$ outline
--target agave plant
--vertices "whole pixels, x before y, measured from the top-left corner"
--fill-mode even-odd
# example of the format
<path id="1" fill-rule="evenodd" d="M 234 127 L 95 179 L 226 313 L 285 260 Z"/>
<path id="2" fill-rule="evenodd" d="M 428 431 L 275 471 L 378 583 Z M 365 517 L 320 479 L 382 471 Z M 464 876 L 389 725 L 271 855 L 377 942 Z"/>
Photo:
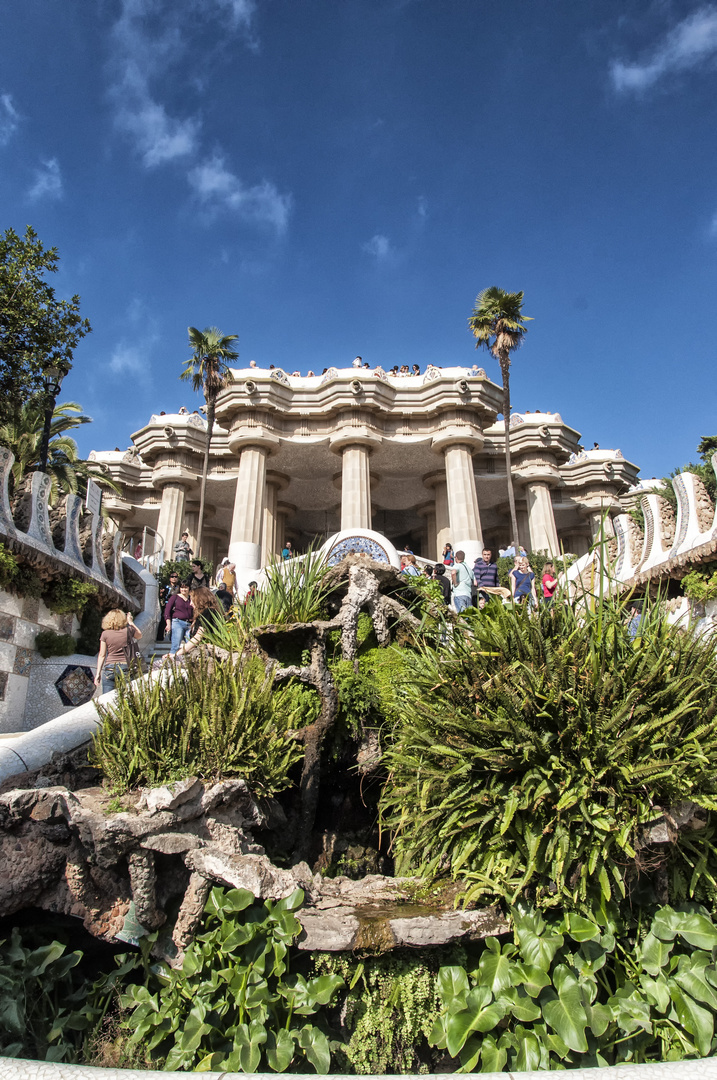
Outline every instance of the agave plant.
<path id="1" fill-rule="evenodd" d="M 207 634 L 208 641 L 229 651 L 241 651 L 243 644 L 254 627 L 316 621 L 321 616 L 326 602 L 333 588 L 328 576 L 330 568 L 318 551 L 311 550 L 302 558 L 274 562 L 266 572 L 265 581 L 254 597 L 234 609 L 234 619 Z"/>
<path id="2" fill-rule="evenodd" d="M 393 832 L 398 866 L 431 872 L 446 869 L 467 882 L 467 896 L 500 895 L 512 902 L 526 889 L 542 904 L 581 904 L 595 886 L 606 897 L 625 895 L 629 884 L 644 868 L 667 873 L 673 898 L 715 889 L 716 852 L 710 815 L 717 807 L 716 654 L 712 645 L 667 625 L 657 611 L 645 614 L 639 640 L 631 640 L 624 606 L 612 600 L 579 615 L 562 605 L 533 618 L 525 610 L 495 607 L 488 617 L 474 617 L 470 633 L 455 633 L 442 653 L 427 648 L 406 658 L 407 675 L 400 688 L 404 718 L 384 761 L 391 772 L 382 797 L 383 820 Z M 660 817 L 661 810 L 687 799 L 701 809 L 703 829 L 681 835 L 668 854 L 645 843 L 645 824 Z"/>

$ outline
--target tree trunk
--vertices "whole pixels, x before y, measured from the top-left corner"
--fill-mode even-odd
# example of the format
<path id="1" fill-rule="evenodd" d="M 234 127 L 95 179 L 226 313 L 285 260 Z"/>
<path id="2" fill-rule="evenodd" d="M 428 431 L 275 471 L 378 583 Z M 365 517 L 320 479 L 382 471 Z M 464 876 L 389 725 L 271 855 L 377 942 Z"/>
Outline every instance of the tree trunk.
<path id="1" fill-rule="evenodd" d="M 505 435 L 505 445 L 506 475 L 512 534 L 511 541 L 515 546 L 516 555 L 519 551 L 520 543 L 519 539 L 512 474 L 510 443 L 510 390 L 509 383 L 510 359 L 506 356 L 499 357 L 501 370 L 503 387 L 503 411 Z"/>
<path id="2" fill-rule="evenodd" d="M 206 490 L 208 474 L 210 445 L 213 433 L 215 410 L 215 397 L 207 398 L 207 428 L 200 493 L 200 502 L 197 531 L 197 557 L 201 556 L 202 537 L 204 517 Z"/>

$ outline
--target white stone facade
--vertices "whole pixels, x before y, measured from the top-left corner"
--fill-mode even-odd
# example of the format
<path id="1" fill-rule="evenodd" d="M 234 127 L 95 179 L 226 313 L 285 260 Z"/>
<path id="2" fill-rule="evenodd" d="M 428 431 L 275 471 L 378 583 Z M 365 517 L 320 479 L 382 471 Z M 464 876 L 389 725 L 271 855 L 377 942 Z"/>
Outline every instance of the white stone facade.
<path id="1" fill-rule="evenodd" d="M 502 388 L 470 369 L 430 367 L 424 375 L 396 378 L 364 369 L 330 370 L 318 377 L 292 377 L 277 369 L 234 369 L 229 386 L 219 395 L 211 453 L 202 554 L 216 561 L 228 552 L 243 578 L 268 562 L 289 539 L 297 552 L 344 529 L 373 529 L 401 548 L 407 543 L 415 553 L 434 560 L 448 541 L 474 559 L 485 543 L 495 552 L 510 542 L 503 422 L 496 419 L 502 404 Z M 582 450 L 578 435 L 557 413 L 528 412 L 511 416 L 511 445 L 520 541 L 528 550 L 586 552 L 604 515 L 620 511 L 620 495 L 636 481 L 638 469 L 617 450 Z M 168 558 L 183 529 L 188 529 L 193 549 L 198 517 L 200 475 L 206 427 L 201 414 L 156 414 L 133 437 L 127 453 L 95 451 L 90 457 L 105 464 L 124 494 L 105 498 L 105 506 L 121 529 L 139 533 L 145 526 L 161 533 Z"/>

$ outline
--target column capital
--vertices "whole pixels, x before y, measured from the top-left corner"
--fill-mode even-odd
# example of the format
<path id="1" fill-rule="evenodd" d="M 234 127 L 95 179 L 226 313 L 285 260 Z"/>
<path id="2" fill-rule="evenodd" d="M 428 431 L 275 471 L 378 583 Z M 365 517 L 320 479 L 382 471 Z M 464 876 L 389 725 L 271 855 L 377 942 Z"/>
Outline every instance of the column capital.
<path id="1" fill-rule="evenodd" d="M 329 438 L 329 449 L 338 454 L 342 453 L 345 448 L 352 446 L 363 446 L 370 450 L 375 448 L 382 443 L 382 437 L 365 424 L 355 427 L 345 426 L 332 433 Z"/>
<path id="2" fill-rule="evenodd" d="M 229 449 L 234 454 L 240 454 L 245 448 L 257 448 L 262 449 L 268 454 L 274 453 L 278 450 L 280 443 L 280 438 L 267 428 L 262 426 L 252 426 L 244 425 L 234 429 L 229 433 L 228 440 Z"/>
<path id="3" fill-rule="evenodd" d="M 451 447 L 459 445 L 466 447 L 471 454 L 475 453 L 482 449 L 485 440 L 482 432 L 472 425 L 452 423 L 436 432 L 432 438 L 431 449 L 438 454 Z"/>
<path id="4" fill-rule="evenodd" d="M 182 489 L 186 492 L 198 482 L 199 478 L 197 474 L 183 465 L 164 465 L 153 471 L 152 480 L 153 487 L 162 490 L 166 487 L 172 485 Z"/>
<path id="5" fill-rule="evenodd" d="M 546 463 L 534 463 L 528 465 L 518 466 L 511 469 L 514 482 L 519 486 L 525 486 L 535 483 L 544 484 L 550 487 L 558 487 L 562 482 L 557 466 Z"/>
<path id="6" fill-rule="evenodd" d="M 425 487 L 429 489 L 435 489 L 440 484 L 446 484 L 446 475 L 445 468 L 425 475 L 423 476 L 422 481 Z"/>
<path id="7" fill-rule="evenodd" d="M 282 491 L 286 489 L 290 482 L 290 478 L 286 475 L 269 469 L 266 474 L 266 484 L 271 485 L 277 488 L 277 491 Z"/>

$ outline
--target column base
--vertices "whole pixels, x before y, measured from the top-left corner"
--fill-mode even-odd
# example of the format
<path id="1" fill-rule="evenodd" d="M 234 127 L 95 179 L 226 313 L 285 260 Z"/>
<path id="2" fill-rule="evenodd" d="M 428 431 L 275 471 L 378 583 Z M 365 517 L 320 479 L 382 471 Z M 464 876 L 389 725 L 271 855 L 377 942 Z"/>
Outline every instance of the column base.
<path id="1" fill-rule="evenodd" d="M 261 565 L 261 544 L 242 541 L 234 541 L 229 544 L 228 557 L 231 562 L 235 563 L 237 582 L 240 593 L 242 589 L 246 591 L 250 580 L 258 580 L 258 575 Z"/>
<path id="2" fill-rule="evenodd" d="M 482 556 L 483 546 L 483 542 L 481 539 L 475 540 L 459 540 L 453 543 L 453 552 L 461 550 L 465 551 L 465 561 L 468 566 L 472 568 L 476 560 Z M 441 557 L 439 554 L 439 561 Z"/>

